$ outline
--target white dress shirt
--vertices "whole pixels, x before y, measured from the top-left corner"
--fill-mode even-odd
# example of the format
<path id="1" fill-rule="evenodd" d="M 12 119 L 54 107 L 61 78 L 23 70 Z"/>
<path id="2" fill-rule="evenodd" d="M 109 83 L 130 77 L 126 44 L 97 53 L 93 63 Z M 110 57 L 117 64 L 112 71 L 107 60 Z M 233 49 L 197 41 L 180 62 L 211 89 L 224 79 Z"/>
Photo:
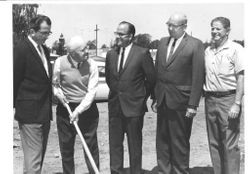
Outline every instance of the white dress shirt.
<path id="1" fill-rule="evenodd" d="M 29 36 L 28 37 L 28 38 L 35 48 L 41 59 L 46 72 L 49 77 L 48 67 L 47 60 L 43 49 L 41 45 L 39 45 Z M 41 51 L 42 52 L 39 51 L 38 46 L 39 46 L 39 47 Z"/>
<path id="2" fill-rule="evenodd" d="M 178 40 L 177 38 L 175 45 L 173 53 L 174 55 L 174 53 L 178 47 L 181 42 L 183 38 L 186 33 L 184 33 Z M 172 45 L 174 41 L 174 39 L 172 36 L 171 39 L 168 45 L 168 48 L 167 57 L 169 57 L 170 50 Z"/>
<path id="3" fill-rule="evenodd" d="M 125 48 L 124 57 L 123 64 L 122 68 L 123 66 L 123 69 L 126 62 L 128 55 L 132 46 L 132 43 L 130 44 L 126 47 Z M 118 62 L 117 69 L 119 73 L 120 60 L 121 61 L 122 48 L 121 47 L 119 54 Z"/>

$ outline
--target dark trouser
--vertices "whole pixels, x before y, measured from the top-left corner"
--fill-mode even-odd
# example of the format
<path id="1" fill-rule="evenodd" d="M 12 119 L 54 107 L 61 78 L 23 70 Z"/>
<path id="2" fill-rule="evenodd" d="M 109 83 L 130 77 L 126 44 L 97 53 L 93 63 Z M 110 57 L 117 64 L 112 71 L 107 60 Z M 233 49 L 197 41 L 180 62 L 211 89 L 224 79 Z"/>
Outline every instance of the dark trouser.
<path id="1" fill-rule="evenodd" d="M 75 172 L 74 159 L 74 150 L 75 138 L 77 133 L 73 124 L 70 124 L 69 115 L 66 108 L 60 104 L 58 104 L 57 109 L 57 127 L 58 131 L 59 143 L 62 159 L 63 173 L 66 174 L 74 174 Z M 93 103 L 91 107 L 87 110 L 80 114 L 79 117 L 78 125 L 89 149 L 96 164 L 99 169 L 99 152 L 97 138 L 97 130 L 99 119 L 99 113 L 97 108 L 96 103 Z M 88 158 L 84 152 L 84 154 L 88 169 L 90 173 L 90 174 L 94 174 L 95 173 Z M 69 104 L 69 105 L 72 111 L 78 106 L 78 104 L 72 103 Z"/>
<path id="2" fill-rule="evenodd" d="M 206 96 L 205 101 L 205 108 L 207 125 L 208 137 L 210 153 L 215 174 L 239 174 L 240 162 L 240 151 L 238 145 L 239 138 L 240 134 L 240 116 L 235 119 L 228 119 L 228 113 L 235 99 L 235 93 L 230 95 L 221 97 Z"/>
<path id="3" fill-rule="evenodd" d="M 123 153 L 123 147 L 124 135 L 126 132 L 127 136 L 129 153 L 130 169 L 130 174 L 139 174 L 141 173 L 142 161 L 142 134 L 143 120 L 143 116 L 133 117 L 126 117 L 122 114 L 121 110 L 118 115 L 110 115 L 109 118 L 109 134 L 110 156 L 110 166 L 111 174 L 122 174 L 123 170 L 123 160 L 124 156 Z"/>
<path id="4" fill-rule="evenodd" d="M 42 124 L 24 124 L 20 122 L 19 121 L 19 126 L 22 145 L 24 156 L 24 164 L 23 173 L 26 174 L 40 174 L 42 169 L 43 161 L 46 150 L 48 138 L 48 136 L 50 128 L 50 122 L 49 122 Z"/>
<path id="5" fill-rule="evenodd" d="M 158 173 L 161 174 L 189 174 L 189 166 L 190 146 L 189 139 L 190 139 L 192 124 L 193 119 L 185 117 L 186 111 L 179 111 L 173 110 L 169 108 L 163 103 L 158 108 L 156 143 L 157 157 L 157 161 L 159 170 Z"/>

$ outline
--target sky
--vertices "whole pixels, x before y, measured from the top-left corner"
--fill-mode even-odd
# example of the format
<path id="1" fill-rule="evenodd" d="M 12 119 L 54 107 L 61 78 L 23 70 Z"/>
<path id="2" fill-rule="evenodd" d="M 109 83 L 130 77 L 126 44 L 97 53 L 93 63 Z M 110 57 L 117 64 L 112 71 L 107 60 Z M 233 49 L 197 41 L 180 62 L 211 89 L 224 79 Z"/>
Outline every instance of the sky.
<path id="1" fill-rule="evenodd" d="M 177 12 L 181 12 L 187 15 L 188 23 L 187 33 L 191 34 L 204 42 L 210 40 L 210 23 L 213 18 L 220 16 L 224 16 L 230 19 L 232 28 L 230 36 L 232 39 L 243 40 L 244 38 L 244 3 L 180 3 L 176 4 L 170 3 L 121 3 L 82 3 L 77 2 L 73 3 L 48 3 L 50 4 L 39 3 L 38 13 L 48 15 L 52 21 L 52 31 L 53 33 L 47 41 L 47 45 L 51 46 L 54 41 L 58 39 L 62 32 L 66 40 L 75 35 L 81 35 L 86 41 L 95 39 L 95 28 L 97 23 L 99 29 L 98 34 L 98 47 L 100 47 L 104 44 L 109 45 L 111 40 L 114 36 L 114 32 L 120 22 L 124 20 L 132 23 L 135 25 L 137 34 L 142 33 L 148 33 L 152 36 L 152 40 L 161 38 L 168 35 L 166 23 L 171 14 Z"/>

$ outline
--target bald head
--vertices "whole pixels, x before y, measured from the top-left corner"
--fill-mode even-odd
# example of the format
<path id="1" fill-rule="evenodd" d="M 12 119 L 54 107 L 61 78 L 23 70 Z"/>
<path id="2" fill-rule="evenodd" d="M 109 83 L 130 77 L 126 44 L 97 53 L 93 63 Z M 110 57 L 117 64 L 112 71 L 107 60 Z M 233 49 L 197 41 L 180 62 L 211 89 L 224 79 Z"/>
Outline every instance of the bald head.
<path id="1" fill-rule="evenodd" d="M 187 19 L 186 15 L 185 15 L 181 13 L 176 13 L 172 15 L 171 15 L 167 23 L 168 27 L 168 30 L 170 37 L 177 39 L 178 39 L 182 36 L 184 35 L 187 25 Z"/>
<path id="2" fill-rule="evenodd" d="M 182 25 L 187 24 L 187 18 L 185 14 L 180 13 L 176 13 L 172 15 L 171 15 L 167 23 L 168 23 L 176 25 Z"/>
<path id="3" fill-rule="evenodd" d="M 86 45 L 86 44 L 82 38 L 81 36 L 75 36 L 71 38 L 67 45 L 68 50 L 69 52 L 73 52 L 78 50 L 82 50 Z"/>

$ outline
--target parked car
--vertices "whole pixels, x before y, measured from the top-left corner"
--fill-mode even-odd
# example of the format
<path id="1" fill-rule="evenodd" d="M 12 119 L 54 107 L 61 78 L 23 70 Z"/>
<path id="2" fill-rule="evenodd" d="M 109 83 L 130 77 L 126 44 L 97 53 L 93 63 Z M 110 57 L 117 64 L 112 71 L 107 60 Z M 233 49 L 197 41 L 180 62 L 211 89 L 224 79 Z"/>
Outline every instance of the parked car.
<path id="1" fill-rule="evenodd" d="M 95 101 L 98 102 L 106 102 L 108 99 L 109 89 L 106 83 L 105 74 L 105 61 L 106 59 L 102 57 L 98 56 L 91 56 L 93 57 L 89 57 L 96 61 L 98 67 L 99 73 L 99 79 L 97 91 L 95 98 Z"/>

